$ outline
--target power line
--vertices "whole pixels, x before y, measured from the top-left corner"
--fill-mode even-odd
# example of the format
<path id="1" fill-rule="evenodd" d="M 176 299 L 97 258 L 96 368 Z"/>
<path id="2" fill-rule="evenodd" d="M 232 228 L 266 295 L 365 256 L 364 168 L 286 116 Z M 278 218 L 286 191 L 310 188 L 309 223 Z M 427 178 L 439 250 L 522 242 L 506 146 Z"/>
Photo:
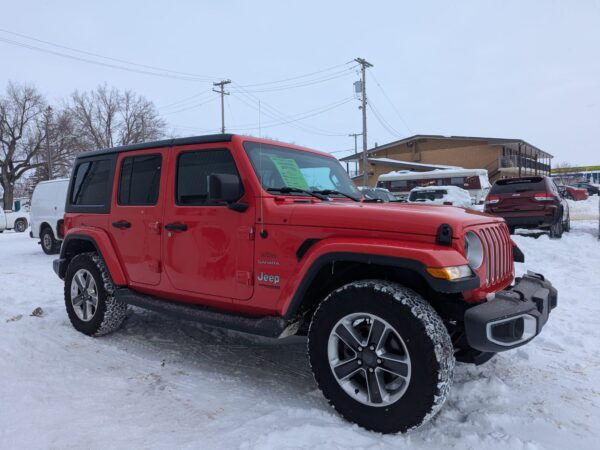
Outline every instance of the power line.
<path id="1" fill-rule="evenodd" d="M 242 98 L 245 97 L 251 102 L 258 104 L 259 101 L 262 106 L 261 113 L 264 109 L 265 115 L 273 119 L 278 120 L 289 121 L 290 117 L 280 111 L 274 107 L 269 105 L 262 101 L 252 94 L 247 92 L 238 85 L 239 93 L 243 96 L 236 96 L 236 98 L 257 111 L 257 108 Z M 291 123 L 290 121 L 289 126 L 299 129 L 305 132 L 326 136 L 345 136 L 347 133 L 335 133 L 320 129 L 316 127 L 303 124 Z"/>
<path id="2" fill-rule="evenodd" d="M 392 136 L 397 137 L 402 137 L 402 134 L 397 131 L 380 113 L 372 101 L 371 101 L 368 106 L 374 114 L 379 123 L 381 124 L 384 129 L 389 132 Z"/>
<path id="3" fill-rule="evenodd" d="M 195 109 L 210 103 L 216 100 L 216 99 L 217 98 L 213 97 L 209 99 L 177 110 L 161 113 L 164 115 L 169 115 L 178 113 L 186 111 L 193 109 Z"/>
<path id="4" fill-rule="evenodd" d="M 321 83 L 342 78 L 351 74 L 351 70 L 357 66 L 354 67 L 347 69 L 325 76 L 313 79 L 280 86 L 275 86 L 270 88 L 254 89 L 249 89 L 243 88 L 245 93 L 256 93 L 273 92 L 292 89 L 310 86 Z"/>
<path id="5" fill-rule="evenodd" d="M 403 117 L 398 110 L 379 82 L 378 81 L 375 75 L 372 70 L 369 70 L 369 72 L 373 78 L 376 84 L 384 96 L 398 116 L 406 129 L 408 130 L 410 134 L 414 134 L 410 127 L 407 124 Z"/>
<path id="6" fill-rule="evenodd" d="M 314 75 L 322 73 L 345 66 L 352 63 L 352 60 L 343 64 L 338 64 L 322 70 L 316 71 L 301 75 L 284 79 L 266 82 L 256 83 L 252 84 L 242 85 L 239 87 L 245 88 L 249 88 L 268 85 L 273 84 L 277 84 L 281 83 L 295 80 L 308 77 Z"/>
<path id="7" fill-rule="evenodd" d="M 169 109 L 175 106 L 179 106 L 180 107 L 184 104 L 189 102 L 193 100 L 197 100 L 200 98 L 204 97 L 208 98 L 208 94 L 212 95 L 210 89 L 208 89 L 182 99 L 159 107 L 158 106 L 158 110 Z"/>
<path id="8" fill-rule="evenodd" d="M 32 41 L 82 54 L 111 61 L 139 67 L 159 72 L 168 73 L 172 74 L 178 78 L 189 79 L 194 79 L 198 81 L 213 81 L 219 77 L 205 76 L 191 73 L 176 71 L 144 64 L 141 64 L 125 60 L 107 56 L 58 44 L 23 34 L 4 29 L 0 29 L 0 32 L 27 39 Z M 60 56 L 71 57 L 79 60 L 79 58 L 53 51 L 32 46 L 28 44 L 22 43 L 4 38 L 1 38 L 4 42 L 16 44 L 14 45 L 21 44 L 30 48 L 55 54 L 59 54 Z M 100 64 L 103 64 L 92 60 L 87 60 L 85 61 Z"/>

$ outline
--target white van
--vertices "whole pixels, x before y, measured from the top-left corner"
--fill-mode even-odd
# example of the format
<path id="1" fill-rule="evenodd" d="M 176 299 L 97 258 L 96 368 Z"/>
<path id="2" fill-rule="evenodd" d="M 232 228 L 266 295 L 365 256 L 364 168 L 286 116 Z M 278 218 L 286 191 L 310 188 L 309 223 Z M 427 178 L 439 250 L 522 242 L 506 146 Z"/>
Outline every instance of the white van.
<path id="1" fill-rule="evenodd" d="M 62 227 L 64 214 L 64 210 L 69 183 L 69 179 L 57 179 L 38 183 L 35 188 L 32 197 L 30 209 L 30 222 L 31 228 L 30 237 L 39 239 L 43 250 L 47 254 L 59 253 L 62 240 Z"/>

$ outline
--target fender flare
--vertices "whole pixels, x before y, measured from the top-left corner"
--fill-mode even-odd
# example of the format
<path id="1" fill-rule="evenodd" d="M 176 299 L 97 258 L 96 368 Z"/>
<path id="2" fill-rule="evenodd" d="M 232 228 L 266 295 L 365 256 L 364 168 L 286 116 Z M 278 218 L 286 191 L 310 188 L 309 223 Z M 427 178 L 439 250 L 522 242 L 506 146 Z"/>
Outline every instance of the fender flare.
<path id="1" fill-rule="evenodd" d="M 127 279 L 120 263 L 116 256 L 114 247 L 107 233 L 101 229 L 90 227 L 82 227 L 69 230 L 69 232 L 65 237 L 62 244 L 57 274 L 63 280 L 69 260 L 68 256 L 69 243 L 77 240 L 90 242 L 104 261 L 107 267 L 113 283 L 117 286 L 123 286 L 127 285 Z"/>
<path id="2" fill-rule="evenodd" d="M 451 247 L 418 243 L 410 243 L 399 241 L 387 242 L 383 240 L 376 243 L 366 241 L 355 240 L 351 243 L 337 242 L 331 241 L 322 241 L 312 246 L 307 253 L 305 269 L 300 270 L 298 278 L 290 284 L 297 286 L 296 291 L 288 296 L 281 310 L 285 319 L 292 319 L 299 310 L 305 295 L 308 289 L 321 269 L 326 265 L 333 262 L 353 262 L 367 264 L 374 264 L 409 269 L 421 275 L 431 288 L 437 292 L 450 293 L 459 293 L 479 288 L 480 282 L 478 275 L 474 272 L 472 277 L 456 281 L 449 281 L 435 278 L 426 271 L 426 267 L 440 267 L 467 264 L 466 258 L 457 251 Z"/>

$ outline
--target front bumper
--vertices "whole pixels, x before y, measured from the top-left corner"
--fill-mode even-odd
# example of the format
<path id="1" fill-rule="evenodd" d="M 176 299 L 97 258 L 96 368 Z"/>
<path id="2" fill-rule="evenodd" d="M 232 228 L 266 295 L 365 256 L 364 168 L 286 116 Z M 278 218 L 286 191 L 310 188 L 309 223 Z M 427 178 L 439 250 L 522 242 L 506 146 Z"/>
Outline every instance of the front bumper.
<path id="1" fill-rule="evenodd" d="M 550 311 L 557 306 L 557 290 L 540 274 L 529 272 L 521 278 L 518 278 L 514 286 L 506 290 L 496 293 L 494 299 L 468 309 L 465 313 L 464 319 L 466 339 L 470 347 L 483 352 L 499 352 L 515 348 L 525 344 L 539 334 L 547 321 Z"/>

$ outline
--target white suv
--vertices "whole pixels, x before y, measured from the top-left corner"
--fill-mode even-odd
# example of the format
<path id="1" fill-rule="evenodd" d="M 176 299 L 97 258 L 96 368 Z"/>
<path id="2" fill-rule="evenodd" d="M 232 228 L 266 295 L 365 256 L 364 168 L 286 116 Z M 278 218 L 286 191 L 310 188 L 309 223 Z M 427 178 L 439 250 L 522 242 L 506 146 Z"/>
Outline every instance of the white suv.
<path id="1" fill-rule="evenodd" d="M 30 236 L 33 238 L 39 238 L 43 251 L 47 254 L 53 254 L 59 252 L 62 241 L 62 224 L 69 181 L 69 179 L 55 179 L 57 180 L 46 181 L 38 183 L 35 188 L 33 193 L 30 210 L 30 215 L 31 229 Z"/>

